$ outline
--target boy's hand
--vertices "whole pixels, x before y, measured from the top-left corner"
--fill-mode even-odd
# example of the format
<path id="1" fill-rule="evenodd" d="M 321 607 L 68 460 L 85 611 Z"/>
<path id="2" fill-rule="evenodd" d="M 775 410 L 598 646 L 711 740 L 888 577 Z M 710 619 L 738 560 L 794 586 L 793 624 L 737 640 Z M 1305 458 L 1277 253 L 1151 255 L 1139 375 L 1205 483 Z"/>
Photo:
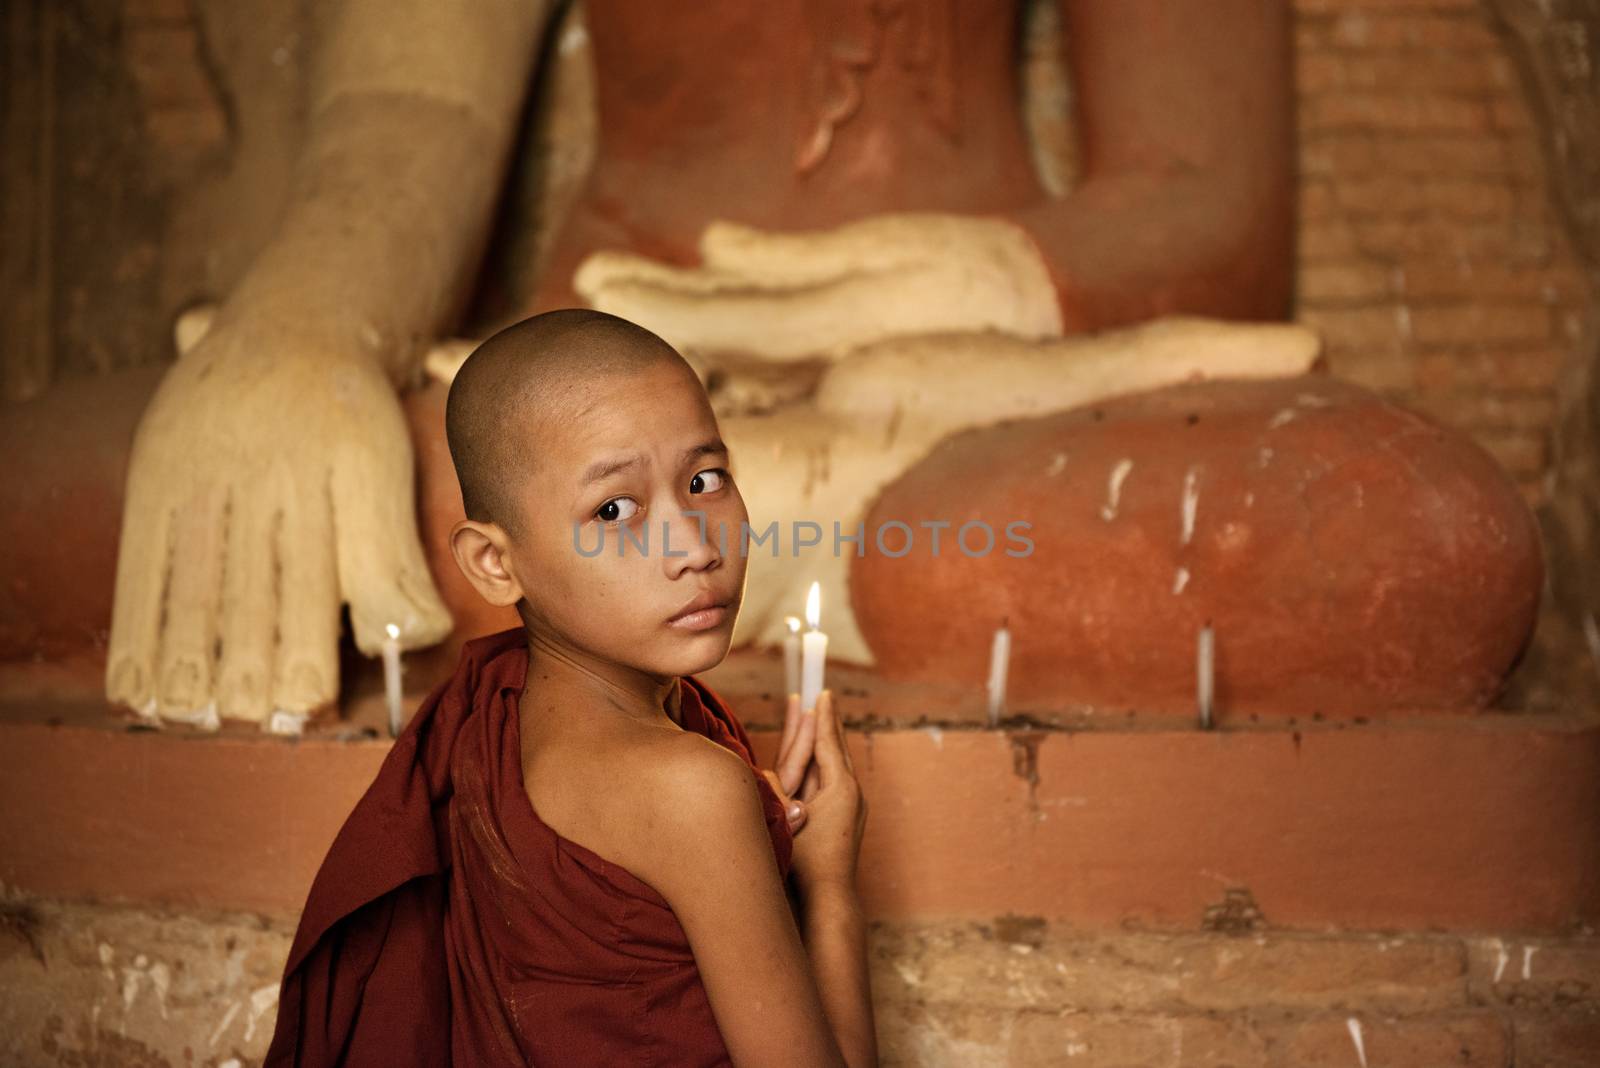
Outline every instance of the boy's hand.
<path id="1" fill-rule="evenodd" d="M 784 801 L 791 831 L 797 830 L 805 821 L 805 804 L 796 795 L 806 777 L 811 764 L 816 738 L 816 716 L 813 710 L 801 710 L 799 694 L 790 694 L 787 701 L 784 731 L 774 769 L 760 769 L 776 792 Z"/>

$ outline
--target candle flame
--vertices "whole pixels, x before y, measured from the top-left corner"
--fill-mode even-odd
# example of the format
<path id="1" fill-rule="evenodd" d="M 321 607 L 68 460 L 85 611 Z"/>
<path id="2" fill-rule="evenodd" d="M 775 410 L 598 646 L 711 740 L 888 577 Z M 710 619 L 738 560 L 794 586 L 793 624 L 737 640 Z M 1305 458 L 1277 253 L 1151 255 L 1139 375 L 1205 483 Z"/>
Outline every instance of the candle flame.
<path id="1" fill-rule="evenodd" d="M 799 618 L 794 616 L 787 616 L 785 620 L 787 627 L 791 634 L 800 632 L 801 622 Z"/>
<path id="2" fill-rule="evenodd" d="M 811 585 L 807 597 L 805 615 L 809 628 L 814 630 L 818 628 L 820 620 L 820 581 L 814 581 Z"/>
<path id="3" fill-rule="evenodd" d="M 401 632 L 399 627 L 393 623 L 388 623 L 385 628 L 387 635 L 391 640 L 399 638 Z"/>

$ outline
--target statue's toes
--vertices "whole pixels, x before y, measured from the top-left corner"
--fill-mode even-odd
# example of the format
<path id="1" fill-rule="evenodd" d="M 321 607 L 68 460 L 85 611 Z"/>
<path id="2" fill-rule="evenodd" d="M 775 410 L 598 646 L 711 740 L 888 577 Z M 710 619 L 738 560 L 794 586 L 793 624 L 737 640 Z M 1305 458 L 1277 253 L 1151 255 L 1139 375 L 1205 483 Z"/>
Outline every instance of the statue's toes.
<path id="1" fill-rule="evenodd" d="M 221 717 L 259 722 L 271 712 L 272 676 L 278 620 L 276 504 L 258 493 L 235 502 L 228 533 L 220 627 L 222 646 L 216 691 Z"/>
<path id="2" fill-rule="evenodd" d="M 225 491 L 218 487 L 203 490 L 192 498 L 188 508 L 180 509 L 174 517 L 172 567 L 160 641 L 158 692 L 161 714 L 169 719 L 192 720 L 202 712 L 206 719 L 214 718 L 214 690 L 214 653 L 216 646 L 227 506 Z"/>
<path id="3" fill-rule="evenodd" d="M 265 660 L 250 660 L 243 657 L 230 657 L 225 655 L 217 687 L 219 713 L 224 718 L 260 722 L 272 712 L 271 672 Z"/>
<path id="4" fill-rule="evenodd" d="M 336 495 L 347 485 L 351 494 L 340 499 L 363 501 L 362 506 L 339 513 L 337 536 L 338 574 L 341 595 L 348 604 L 356 646 L 368 656 L 376 656 L 389 636 L 398 639 L 407 650 L 437 643 L 448 634 L 453 620 L 435 587 L 420 543 L 409 466 L 402 468 L 404 479 L 382 477 L 402 473 L 382 467 L 369 478 L 354 477 L 363 472 L 340 473 L 335 480 Z M 364 499 L 354 491 L 365 482 L 370 486 Z"/>
<path id="5" fill-rule="evenodd" d="M 306 713 L 333 702 L 337 696 L 338 680 L 336 660 L 296 658 L 286 660 L 285 669 L 279 676 L 274 688 L 274 708 L 293 713 Z"/>
<path id="6" fill-rule="evenodd" d="M 132 655 L 124 655 L 111 660 L 108 669 L 107 696 L 111 702 L 127 706 L 147 716 L 153 710 L 149 707 L 154 699 L 149 661 Z"/>
<path id="7" fill-rule="evenodd" d="M 340 601 L 331 518 L 325 509 L 312 507 L 287 514 L 278 545 L 280 569 L 277 616 L 278 646 L 272 690 L 273 708 L 291 712 L 309 712 L 333 702 L 337 696 Z"/>
<path id="8" fill-rule="evenodd" d="M 161 714 L 165 718 L 181 721 L 192 721 L 198 718 L 206 718 L 206 709 L 213 704 L 210 664 L 203 658 L 190 655 L 164 656 L 159 688 L 159 702 Z"/>
<path id="9" fill-rule="evenodd" d="M 170 562 L 168 548 L 171 513 L 163 501 L 130 497 L 119 553 L 107 661 L 107 697 L 111 703 L 125 705 L 146 716 L 154 715 L 156 654 L 160 633 L 164 599 Z"/>

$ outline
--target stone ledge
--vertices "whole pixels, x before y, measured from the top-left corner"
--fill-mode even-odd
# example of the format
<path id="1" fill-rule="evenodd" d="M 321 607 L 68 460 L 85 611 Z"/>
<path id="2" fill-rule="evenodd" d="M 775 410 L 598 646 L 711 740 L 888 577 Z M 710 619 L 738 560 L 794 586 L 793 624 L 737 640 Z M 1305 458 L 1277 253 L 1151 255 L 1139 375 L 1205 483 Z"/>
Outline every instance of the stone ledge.
<path id="1" fill-rule="evenodd" d="M 1600 725 L 1585 717 L 1533 716 L 1333 726 L 1300 729 L 1083 731 L 908 728 L 850 732 L 849 740 L 872 813 L 861 862 L 861 891 L 869 916 L 894 920 L 985 917 L 1007 912 L 1085 929 L 1246 930 L 1263 924 L 1288 929 L 1557 932 L 1600 917 Z M 0 880 L 30 893 L 59 898 L 276 912 L 297 910 L 332 837 L 388 752 L 388 741 L 315 737 L 293 741 L 253 734 L 205 736 L 0 721 Z M 770 761 L 778 735 L 753 730 L 758 758 Z"/>

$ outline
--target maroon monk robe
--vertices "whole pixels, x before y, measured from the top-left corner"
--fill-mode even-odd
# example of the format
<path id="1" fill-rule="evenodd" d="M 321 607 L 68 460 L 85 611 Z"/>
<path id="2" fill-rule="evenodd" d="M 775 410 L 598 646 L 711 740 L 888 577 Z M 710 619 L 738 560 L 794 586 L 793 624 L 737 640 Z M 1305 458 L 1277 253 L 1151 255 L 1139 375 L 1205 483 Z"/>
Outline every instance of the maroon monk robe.
<path id="1" fill-rule="evenodd" d="M 268 1066 L 611 1066 L 706 1066 L 731 1064 L 682 928 L 664 898 L 642 880 L 543 824 L 526 794 L 521 768 L 518 710 L 529 658 L 523 631 L 514 629 L 467 643 L 455 674 L 428 697 L 400 737 L 336 838 L 313 884 L 286 965 Z M 682 724 L 754 762 L 748 734 L 736 716 L 703 682 L 682 678 Z M 779 870 L 787 876 L 794 843 L 778 796 L 764 776 L 756 776 Z"/>

